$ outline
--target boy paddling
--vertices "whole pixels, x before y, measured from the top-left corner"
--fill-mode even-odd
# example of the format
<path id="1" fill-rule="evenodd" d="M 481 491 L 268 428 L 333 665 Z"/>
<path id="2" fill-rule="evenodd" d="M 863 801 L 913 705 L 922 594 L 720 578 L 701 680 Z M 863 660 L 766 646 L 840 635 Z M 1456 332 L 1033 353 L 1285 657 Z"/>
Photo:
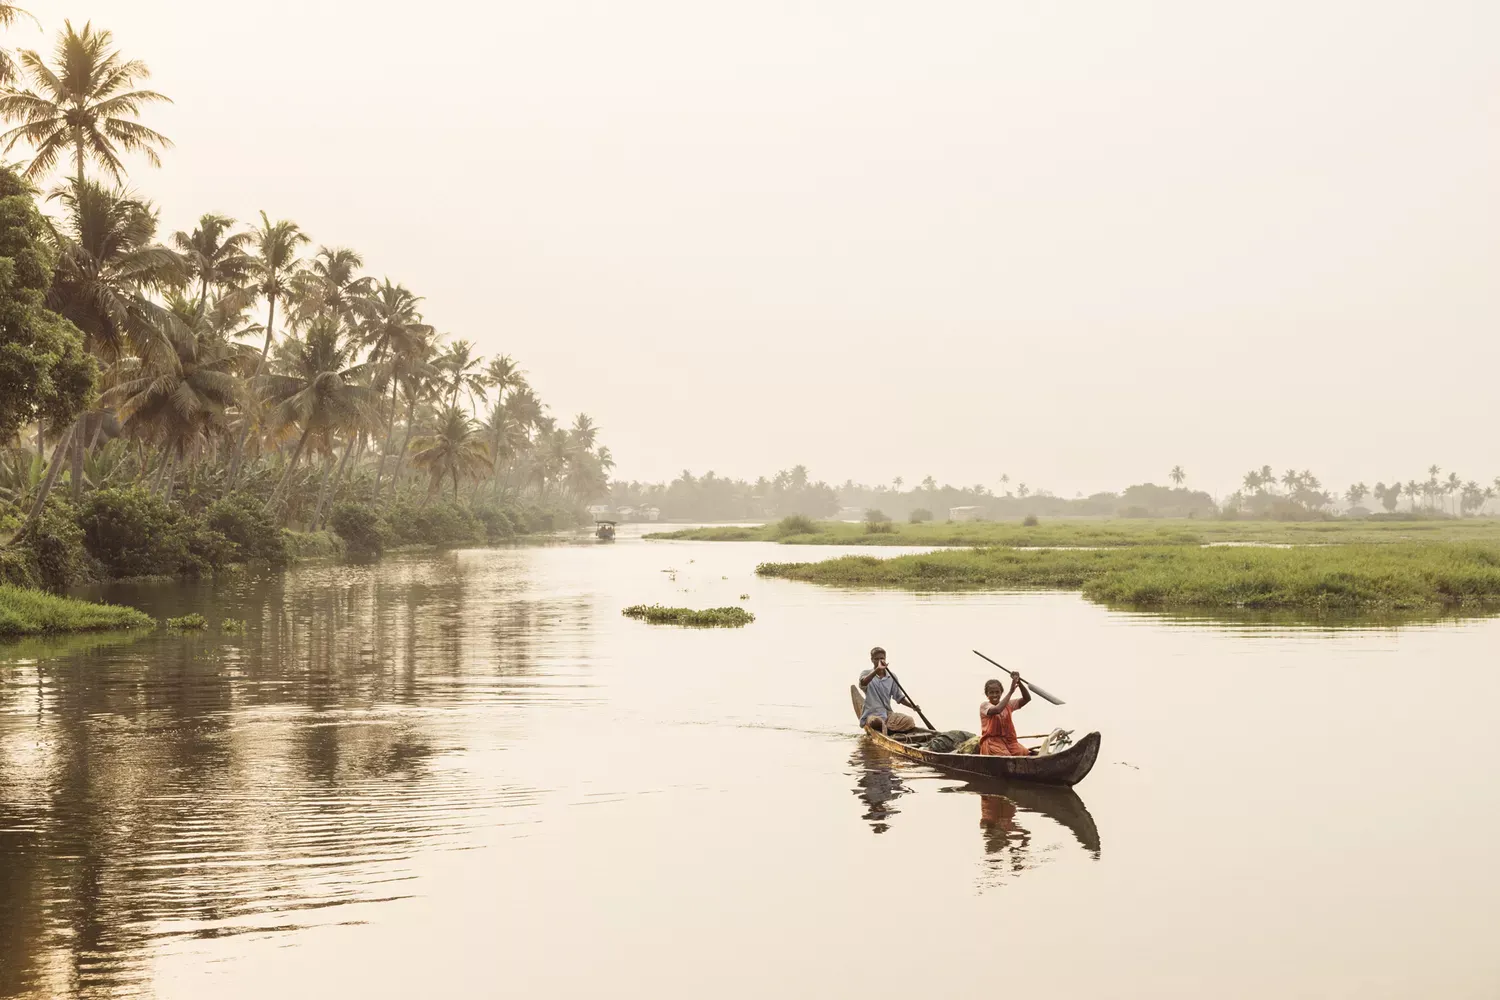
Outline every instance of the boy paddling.
<path id="1" fill-rule="evenodd" d="M 920 713 L 920 707 L 910 700 L 887 667 L 885 650 L 877 646 L 870 651 L 871 668 L 861 673 L 858 684 L 865 694 L 865 705 L 860 717 L 860 726 L 888 733 L 906 732 L 915 728 L 913 717 L 892 710 L 893 703 L 898 703 Z"/>

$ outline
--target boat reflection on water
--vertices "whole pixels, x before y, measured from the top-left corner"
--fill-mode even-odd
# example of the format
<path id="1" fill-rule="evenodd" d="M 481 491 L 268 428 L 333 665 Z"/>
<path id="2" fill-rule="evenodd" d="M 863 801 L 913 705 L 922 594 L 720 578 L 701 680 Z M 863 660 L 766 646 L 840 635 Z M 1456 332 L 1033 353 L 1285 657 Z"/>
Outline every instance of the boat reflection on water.
<path id="1" fill-rule="evenodd" d="M 1042 862 L 1041 855 L 1054 853 L 1058 847 L 1033 820 L 1039 816 L 1064 829 L 1092 860 L 1100 859 L 1101 841 L 1096 823 L 1076 791 L 1069 788 L 978 778 L 940 787 L 941 793 L 973 795 L 978 801 L 987 872 L 1002 877 L 1019 873 Z M 896 757 L 862 739 L 850 761 L 856 777 L 855 795 L 868 807 L 863 818 L 870 822 L 873 833 L 888 831 L 891 818 L 901 812 L 891 804 L 912 789 L 903 776 L 909 773 L 941 776 L 940 772 Z"/>
<path id="2" fill-rule="evenodd" d="M 857 783 L 853 793 L 869 807 L 862 818 L 870 822 L 874 833 L 883 833 L 890 827 L 886 819 L 900 812 L 889 804 L 910 790 L 897 769 L 893 756 L 861 739 L 851 761 L 855 771 Z"/>

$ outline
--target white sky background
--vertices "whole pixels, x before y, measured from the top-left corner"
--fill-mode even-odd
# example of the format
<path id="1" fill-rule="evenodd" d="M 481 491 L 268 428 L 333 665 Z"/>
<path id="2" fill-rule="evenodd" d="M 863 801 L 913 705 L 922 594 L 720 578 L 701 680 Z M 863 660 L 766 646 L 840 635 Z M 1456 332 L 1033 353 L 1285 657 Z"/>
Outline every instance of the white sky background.
<path id="1" fill-rule="evenodd" d="M 802 461 L 820 478 L 997 484 L 1000 473 L 1065 496 L 1155 479 L 1181 462 L 1195 485 L 1223 494 L 1252 466 L 1312 468 L 1329 485 L 1420 476 L 1430 462 L 1486 483 L 1500 471 L 1496 388 L 1500 378 L 1500 59 L 1500 4 L 1485 2 L 891 2 L 887 0 L 524 2 L 265 0 L 249 5 L 187 0 L 28 0 L 49 36 L 20 25 L 4 38 L 9 47 L 47 46 L 65 16 L 107 27 L 176 102 L 145 119 L 177 142 L 160 172 L 131 159 L 134 185 L 161 205 L 166 233 L 208 210 L 296 219 L 318 242 L 358 248 L 372 271 L 412 287 L 439 329 L 516 356 L 560 419 L 586 409 L 601 425 L 624 478 L 669 478 L 684 468 L 751 477 Z"/>

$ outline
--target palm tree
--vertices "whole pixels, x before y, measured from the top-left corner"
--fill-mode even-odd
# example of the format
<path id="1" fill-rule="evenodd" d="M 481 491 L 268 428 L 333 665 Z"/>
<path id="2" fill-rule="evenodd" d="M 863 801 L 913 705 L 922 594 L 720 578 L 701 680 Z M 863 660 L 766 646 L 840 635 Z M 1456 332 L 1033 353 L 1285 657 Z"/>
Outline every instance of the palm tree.
<path id="1" fill-rule="evenodd" d="M 462 338 L 453 342 L 445 352 L 435 360 L 434 365 L 439 371 L 449 396 L 448 403 L 449 409 L 457 405 L 457 397 L 461 391 L 468 391 L 472 408 L 474 393 L 483 393 L 489 383 L 486 375 L 482 369 L 483 358 L 472 355 L 474 344 Z"/>
<path id="2" fill-rule="evenodd" d="M 107 361 L 115 361 L 131 348 L 140 355 L 148 352 L 152 336 L 163 327 L 164 311 L 146 294 L 183 283 L 189 265 L 181 256 L 155 242 L 157 216 L 153 206 L 89 181 L 69 185 L 54 196 L 63 206 L 63 220 L 56 233 L 60 256 L 47 303 L 83 330 L 89 350 Z"/>
<path id="3" fill-rule="evenodd" d="M 597 438 L 599 429 L 592 419 L 585 413 L 578 413 L 575 418 L 571 432 L 578 445 L 585 450 L 591 450 Z"/>
<path id="4" fill-rule="evenodd" d="M 324 313 L 332 314 L 351 328 L 372 309 L 369 299 L 375 288 L 373 277 L 358 275 L 364 261 L 357 252 L 347 248 L 320 247 L 308 268 L 293 275 L 290 284 L 295 304 L 293 322 L 301 325 Z"/>
<path id="5" fill-rule="evenodd" d="M 1242 481 L 1244 486 L 1247 491 L 1254 492 L 1258 490 L 1262 482 L 1260 474 L 1257 470 L 1251 470 L 1243 476 Z"/>
<path id="6" fill-rule="evenodd" d="M 1416 499 L 1421 489 L 1420 485 L 1413 479 L 1407 482 L 1405 489 L 1411 505 L 1410 510 L 1415 512 L 1416 508 Z"/>
<path id="7" fill-rule="evenodd" d="M 414 466 L 428 472 L 431 478 L 430 496 L 439 492 L 444 478 L 452 476 L 455 501 L 458 497 L 460 476 L 477 480 L 492 466 L 488 450 L 471 417 L 459 407 L 449 405 L 439 417 L 434 433 L 417 441 L 412 461 Z"/>
<path id="8" fill-rule="evenodd" d="M 424 323 L 418 309 L 421 299 L 402 286 L 392 283 L 387 277 L 375 288 L 363 306 L 363 319 L 360 329 L 363 345 L 368 348 L 370 361 L 379 366 L 374 376 L 374 387 L 380 392 L 389 384 L 390 392 L 386 438 L 377 464 L 375 494 L 378 500 L 386 457 L 390 452 L 398 406 L 397 394 L 413 359 L 423 352 L 428 341 L 435 335 L 432 327 Z"/>
<path id="9" fill-rule="evenodd" d="M 185 263 L 187 277 L 199 284 L 199 308 L 206 306 L 210 291 L 228 286 L 238 287 L 248 281 L 253 261 L 244 249 L 251 236 L 248 232 L 228 232 L 236 221 L 226 216 L 208 213 L 200 217 L 197 227 L 190 233 L 179 230 L 172 235 L 172 243 Z"/>
<path id="10" fill-rule="evenodd" d="M 526 385 L 525 372 L 519 370 L 514 360 L 507 355 L 501 355 L 491 360 L 484 373 L 488 386 L 496 391 L 496 403 L 503 403 L 507 394 Z"/>
<path id="11" fill-rule="evenodd" d="M 290 283 L 302 267 L 302 262 L 296 255 L 297 249 L 309 239 L 294 222 L 282 220 L 272 223 L 265 212 L 261 211 L 262 226 L 250 235 L 254 247 L 249 270 L 253 283 L 253 293 L 266 297 L 268 304 L 267 321 L 264 330 L 264 339 L 254 377 L 259 378 L 263 375 L 273 339 L 277 301 L 286 295 Z M 253 422 L 246 413 L 228 474 L 229 485 L 234 486 L 242 464 L 244 447 Z"/>
<path id="12" fill-rule="evenodd" d="M 124 357 L 111 367 L 107 377 L 112 384 L 102 401 L 116 407 L 116 416 L 125 435 L 159 444 L 165 449 L 157 480 L 165 474 L 165 494 L 170 497 L 178 460 L 228 429 L 227 411 L 242 401 L 244 387 L 241 375 L 253 358 L 252 350 L 226 340 L 214 327 L 213 321 L 192 302 L 177 297 L 170 303 L 159 341 L 171 349 L 154 351 L 147 357 Z"/>
<path id="13" fill-rule="evenodd" d="M 268 305 L 268 316 L 257 375 L 263 370 L 273 341 L 277 301 L 284 298 L 304 267 L 304 262 L 295 255 L 299 247 L 309 242 L 309 238 L 292 221 L 282 220 L 272 223 L 263 210 L 261 214 L 262 226 L 252 234 L 254 250 L 251 260 L 251 275 L 255 282 L 255 291 L 266 298 Z"/>
<path id="14" fill-rule="evenodd" d="M 0 28 L 8 29 L 22 17 L 30 18 L 40 28 L 40 23 L 28 12 L 10 3 L 0 2 Z M 10 51 L 0 47 L 0 85 L 9 85 L 16 76 L 16 64 Z"/>
<path id="15" fill-rule="evenodd" d="M 1169 474 L 1170 478 L 1176 487 L 1180 488 L 1186 478 L 1186 474 L 1180 465 L 1175 465 Z"/>
<path id="16" fill-rule="evenodd" d="M 87 22 L 80 33 L 67 21 L 54 51 L 53 68 L 33 49 L 21 52 L 21 61 L 35 89 L 11 91 L 0 97 L 0 117 L 21 123 L 0 137 L 8 151 L 24 139 L 36 153 L 24 174 L 33 180 L 50 170 L 65 153 L 74 159 L 75 181 L 82 183 L 86 161 L 93 160 L 121 184 L 125 176 L 120 151 L 142 153 L 153 166 L 161 166 L 158 150 L 172 147 L 170 140 L 135 120 L 147 105 L 171 100 L 158 92 L 133 89 L 137 81 L 149 79 L 149 68 L 139 60 L 125 60 L 111 47 L 113 36 L 108 30 L 95 31 Z"/>
<path id="17" fill-rule="evenodd" d="M 1294 469 L 1287 469 L 1280 481 L 1286 490 L 1288 495 L 1292 494 L 1301 483 L 1301 477 Z"/>
<path id="18" fill-rule="evenodd" d="M 1455 472 L 1450 471 L 1449 475 L 1444 484 L 1444 491 L 1446 495 L 1452 496 L 1462 489 L 1462 482 Z"/>
<path id="19" fill-rule="evenodd" d="M 368 384 L 370 364 L 358 362 L 358 343 L 344 337 L 337 319 L 326 317 L 314 322 L 304 338 L 288 340 L 279 345 L 272 373 L 256 377 L 255 388 L 265 402 L 272 407 L 269 423 L 272 432 L 298 427 L 302 430 L 287 467 L 272 497 L 273 504 L 287 486 L 309 439 L 316 435 L 325 452 L 331 448 L 333 434 L 342 432 L 351 434 L 368 426 L 373 420 L 373 394 Z"/>

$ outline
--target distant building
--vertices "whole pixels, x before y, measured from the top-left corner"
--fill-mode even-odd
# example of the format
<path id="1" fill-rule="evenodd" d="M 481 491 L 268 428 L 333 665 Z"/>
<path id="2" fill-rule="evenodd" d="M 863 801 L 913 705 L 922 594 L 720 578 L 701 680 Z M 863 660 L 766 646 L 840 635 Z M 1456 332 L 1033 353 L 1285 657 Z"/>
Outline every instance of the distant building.
<path id="1" fill-rule="evenodd" d="M 959 506 L 949 508 L 948 516 L 950 521 L 978 521 L 983 519 L 984 508 L 977 506 Z"/>
<path id="2" fill-rule="evenodd" d="M 651 522 L 655 522 L 659 520 L 660 516 L 660 510 L 653 506 L 648 506 L 640 509 L 639 514 L 644 520 Z"/>

